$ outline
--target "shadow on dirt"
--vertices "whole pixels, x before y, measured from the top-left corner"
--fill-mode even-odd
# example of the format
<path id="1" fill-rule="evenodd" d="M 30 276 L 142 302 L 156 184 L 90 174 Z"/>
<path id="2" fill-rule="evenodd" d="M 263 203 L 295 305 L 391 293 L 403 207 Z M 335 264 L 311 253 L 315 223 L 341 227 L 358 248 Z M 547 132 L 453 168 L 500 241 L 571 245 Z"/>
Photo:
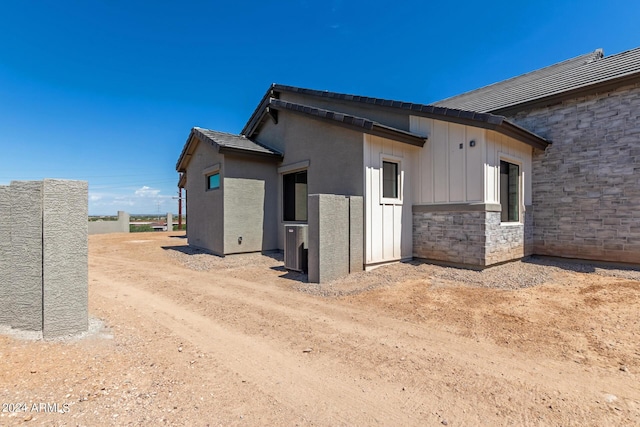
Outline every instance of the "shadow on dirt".
<path id="1" fill-rule="evenodd" d="M 270 267 L 270 269 L 276 271 L 284 273 L 284 274 L 279 275 L 279 277 L 303 283 L 308 283 L 308 275 L 303 273 L 291 270 L 287 270 L 283 265 L 279 266 Z"/>
<path id="2" fill-rule="evenodd" d="M 175 246 L 162 246 L 161 248 L 164 250 L 171 250 L 175 251 L 180 252 L 187 255 L 196 255 L 205 254 L 214 256 L 220 258 L 224 258 L 215 254 L 208 250 L 191 246 L 181 245 L 177 245 Z"/>
<path id="3" fill-rule="evenodd" d="M 611 262 L 577 259 L 560 258 L 534 255 L 523 259 L 522 262 L 544 266 L 548 266 L 579 273 L 598 273 L 606 275 L 613 275 L 617 276 L 621 273 L 634 276 L 637 274 L 640 278 L 640 266 L 628 264 Z"/>

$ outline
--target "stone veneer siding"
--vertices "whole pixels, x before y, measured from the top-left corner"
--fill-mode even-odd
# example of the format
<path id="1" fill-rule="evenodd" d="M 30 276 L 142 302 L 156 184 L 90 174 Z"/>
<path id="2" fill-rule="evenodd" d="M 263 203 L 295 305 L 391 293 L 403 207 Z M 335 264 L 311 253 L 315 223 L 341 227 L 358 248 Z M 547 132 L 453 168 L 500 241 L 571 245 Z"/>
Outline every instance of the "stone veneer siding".
<path id="1" fill-rule="evenodd" d="M 532 187 L 533 217 L 533 252 L 536 254 L 620 262 L 640 263 L 640 84 L 624 86 L 614 91 L 566 101 L 554 106 L 522 112 L 510 117 L 518 124 L 552 141 L 552 145 L 543 152 L 536 150 L 533 157 Z"/>
<path id="2" fill-rule="evenodd" d="M 531 215 L 529 209 L 525 215 L 525 224 L 500 224 L 500 211 L 428 211 L 428 207 L 423 206 L 413 210 L 413 253 L 414 257 L 466 265 L 483 267 L 507 261 L 518 259 L 531 254 L 531 246 L 530 241 L 532 228 L 530 224 Z"/>

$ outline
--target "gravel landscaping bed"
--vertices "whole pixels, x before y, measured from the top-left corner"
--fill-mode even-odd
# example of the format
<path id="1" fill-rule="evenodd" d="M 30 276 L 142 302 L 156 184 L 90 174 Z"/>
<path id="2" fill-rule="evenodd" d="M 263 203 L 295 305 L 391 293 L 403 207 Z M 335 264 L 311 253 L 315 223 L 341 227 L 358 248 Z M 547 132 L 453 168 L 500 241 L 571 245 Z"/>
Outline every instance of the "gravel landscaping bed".
<path id="1" fill-rule="evenodd" d="M 269 268 L 275 266 L 279 266 L 283 264 L 283 257 L 282 253 L 276 252 L 266 254 L 258 253 L 253 253 L 229 255 L 225 257 L 218 256 L 208 251 L 190 246 L 182 246 L 177 248 L 173 248 L 166 250 L 166 254 L 188 268 L 197 271 L 222 270 L 229 270 L 246 268 L 251 267 L 260 267 Z"/>
<path id="2" fill-rule="evenodd" d="M 352 295 L 404 281 L 422 280 L 435 287 L 463 285 L 490 288 L 511 290 L 540 285 L 553 279 L 558 273 L 569 271 L 615 277 L 633 280 L 640 280 L 640 270 L 636 268 L 612 267 L 583 262 L 534 257 L 519 261 L 511 262 L 487 268 L 479 271 L 433 264 L 417 261 L 402 262 L 379 267 L 370 271 L 356 273 L 324 284 L 307 283 L 307 276 L 289 271 L 286 276 L 296 289 L 303 292 L 328 297 L 334 297 Z M 243 272 L 255 277 L 255 271 L 263 268 L 265 272 L 285 272 L 282 253 L 276 252 L 265 254 L 256 253 L 231 255 L 224 257 L 219 257 L 201 249 L 186 246 L 178 250 L 168 250 L 166 254 L 188 268 L 199 271 L 226 270 L 240 278 Z"/>

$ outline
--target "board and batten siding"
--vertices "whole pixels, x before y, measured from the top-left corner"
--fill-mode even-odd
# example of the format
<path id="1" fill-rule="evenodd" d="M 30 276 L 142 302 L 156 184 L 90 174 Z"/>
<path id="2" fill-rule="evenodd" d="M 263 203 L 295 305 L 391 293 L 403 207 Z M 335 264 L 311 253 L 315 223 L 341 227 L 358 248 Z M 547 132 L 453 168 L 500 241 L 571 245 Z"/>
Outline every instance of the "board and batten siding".
<path id="1" fill-rule="evenodd" d="M 413 202 L 411 173 L 414 161 L 421 149 L 410 145 L 371 135 L 364 134 L 364 143 L 365 203 L 365 261 L 367 265 L 404 259 L 412 258 L 412 208 Z M 399 162 L 400 188 L 401 201 L 395 203 L 382 199 L 382 161 L 386 159 Z"/>
<path id="2" fill-rule="evenodd" d="M 420 152 L 414 172 L 414 184 L 413 188 L 414 204 L 471 203 L 484 201 L 484 191 L 483 187 L 484 177 L 483 165 L 485 160 L 485 129 L 478 128 L 421 117 L 410 116 L 410 132 L 429 138 Z M 475 142 L 474 147 L 469 146 L 471 141 Z"/>
<path id="3" fill-rule="evenodd" d="M 479 203 L 499 203 L 499 168 L 500 160 L 515 162 L 521 166 L 523 205 L 531 205 L 531 169 L 532 147 L 494 131 L 421 117 L 411 116 L 410 125 L 411 132 L 427 137 L 427 142 L 420 152 L 414 169 L 413 186 L 414 204 Z M 476 142 L 472 148 L 471 141 Z"/>
<path id="4" fill-rule="evenodd" d="M 486 134 L 487 148 L 486 152 L 485 175 L 485 199 L 487 203 L 500 203 L 499 197 L 500 160 L 504 160 L 519 165 L 521 169 L 521 193 L 523 196 L 521 199 L 521 205 L 527 206 L 532 204 L 532 194 L 531 177 L 533 148 L 521 142 L 491 130 L 487 130 Z"/>

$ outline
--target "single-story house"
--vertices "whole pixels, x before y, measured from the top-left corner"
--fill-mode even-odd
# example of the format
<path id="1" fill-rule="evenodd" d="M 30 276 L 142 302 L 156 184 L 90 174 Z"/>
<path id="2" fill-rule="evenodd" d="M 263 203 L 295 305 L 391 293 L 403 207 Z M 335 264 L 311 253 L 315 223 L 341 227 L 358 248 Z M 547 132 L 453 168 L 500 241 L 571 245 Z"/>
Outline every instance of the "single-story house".
<path id="1" fill-rule="evenodd" d="M 309 222 L 309 195 L 332 194 L 363 198 L 362 218 L 351 219 L 350 229 L 362 229 L 362 268 L 394 261 L 419 258 L 483 267 L 533 254 L 640 263 L 640 48 L 607 57 L 600 50 L 429 105 L 412 103 L 271 84 L 239 135 L 193 127 L 178 161 L 179 186 L 186 189 L 189 216 L 188 243 L 221 254 L 284 249 L 284 225 Z"/>

